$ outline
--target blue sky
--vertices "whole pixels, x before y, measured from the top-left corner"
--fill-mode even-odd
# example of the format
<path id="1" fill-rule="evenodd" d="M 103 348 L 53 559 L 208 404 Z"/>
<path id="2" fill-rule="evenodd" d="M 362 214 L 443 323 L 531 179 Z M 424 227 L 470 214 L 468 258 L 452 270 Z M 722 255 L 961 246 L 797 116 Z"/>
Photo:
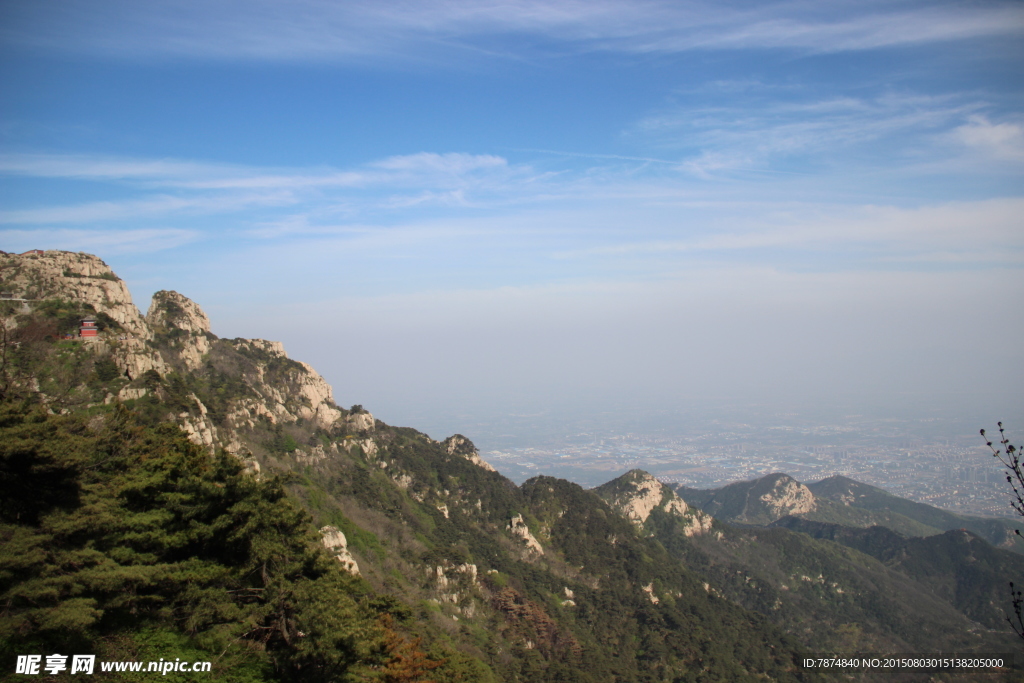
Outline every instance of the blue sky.
<path id="1" fill-rule="evenodd" d="M 341 403 L 361 402 L 390 423 L 459 426 L 438 416 L 723 400 L 786 404 L 932 407 L 1024 419 L 1024 344 L 1024 6 L 1017 2 L 417 2 L 9 0 L 0 7 L 0 249 L 57 248 L 96 253 L 126 279 L 141 309 L 156 289 L 177 289 L 205 307 L 219 335 L 273 337 L 328 376 Z"/>

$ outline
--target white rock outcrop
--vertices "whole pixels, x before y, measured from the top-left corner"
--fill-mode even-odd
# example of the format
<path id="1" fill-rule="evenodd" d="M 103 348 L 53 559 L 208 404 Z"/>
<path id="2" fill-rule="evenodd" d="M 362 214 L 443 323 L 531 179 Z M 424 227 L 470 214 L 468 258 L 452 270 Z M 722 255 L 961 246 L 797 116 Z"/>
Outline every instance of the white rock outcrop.
<path id="1" fill-rule="evenodd" d="M 712 516 L 705 513 L 699 510 L 694 509 L 691 514 L 685 517 L 682 529 L 683 533 L 688 537 L 700 535 L 710 532 L 712 529 L 714 520 Z M 721 533 L 716 537 L 721 539 Z"/>
<path id="2" fill-rule="evenodd" d="M 698 535 L 710 531 L 714 518 L 699 510 L 688 506 L 670 487 L 663 484 L 650 474 L 639 470 L 635 470 L 618 479 L 619 490 L 606 498 L 611 505 L 637 526 L 642 526 L 649 518 L 652 512 L 659 507 L 668 514 L 681 518 L 683 522 L 683 533 L 688 536 Z"/>
<path id="3" fill-rule="evenodd" d="M 197 413 L 183 412 L 178 417 L 179 425 L 193 443 L 203 446 L 212 451 L 217 443 L 217 430 L 207 416 L 208 412 L 206 406 L 193 394 L 191 398 L 198 408 Z"/>
<path id="4" fill-rule="evenodd" d="M 491 465 L 481 458 L 478 451 L 473 443 L 467 438 L 459 434 L 455 434 L 444 440 L 442 444 L 448 454 L 464 458 L 476 465 L 488 471 L 494 472 L 495 470 Z"/>
<path id="5" fill-rule="evenodd" d="M 138 379 L 148 371 L 152 370 L 163 376 L 169 369 L 162 356 L 143 339 L 127 337 L 109 342 L 112 357 L 120 370 L 130 379 Z"/>
<path id="6" fill-rule="evenodd" d="M 648 598 L 652 604 L 656 605 L 660 603 L 660 598 L 655 594 L 653 582 L 652 582 L 647 585 L 642 587 L 643 592 L 646 593 Z"/>
<path id="7" fill-rule="evenodd" d="M 528 549 L 539 554 L 544 554 L 544 549 L 531 532 L 522 515 L 518 514 L 511 518 L 510 522 L 507 528 L 513 536 L 522 540 Z"/>
<path id="8" fill-rule="evenodd" d="M 358 432 L 365 432 L 372 431 L 375 427 L 375 418 L 370 412 L 362 411 L 363 412 L 351 413 L 345 418 L 346 425 L 352 430 Z"/>
<path id="9" fill-rule="evenodd" d="M 642 524 L 647 520 L 653 510 L 661 504 L 665 494 L 666 487 L 653 476 L 645 472 L 637 472 L 630 482 L 632 490 L 620 498 L 619 509 L 631 521 Z M 689 507 L 681 499 L 677 498 L 666 503 L 666 509 L 678 510 L 679 514 L 685 514 Z"/>
<path id="10" fill-rule="evenodd" d="M 298 381 L 297 392 L 299 396 L 309 402 L 309 406 L 303 405 L 299 408 L 300 417 L 312 421 L 323 428 L 329 428 L 341 419 L 342 413 L 334 404 L 332 389 L 325 379 L 309 365 L 301 361 L 297 361 L 305 371 L 305 376 L 300 376 Z"/>
<path id="11" fill-rule="evenodd" d="M 777 519 L 787 515 L 798 515 L 814 511 L 817 507 L 815 497 L 808 487 L 788 477 L 780 477 L 775 483 L 771 491 L 760 496 L 760 501 L 764 503 L 772 516 Z"/>
<path id="12" fill-rule="evenodd" d="M 334 403 L 331 386 L 309 365 L 288 359 L 282 343 L 257 339 L 218 340 L 210 331 L 210 320 L 196 303 L 175 291 L 156 292 L 146 318 L 133 303 L 127 287 L 102 260 L 92 255 L 59 251 L 19 255 L 0 252 L 0 277 L 5 298 L 23 299 L 26 311 L 47 298 L 74 301 L 109 325 L 96 338 L 82 341 L 94 346 L 98 353 L 107 353 L 127 379 L 138 380 L 153 370 L 163 379 L 171 370 L 186 373 L 201 370 L 219 352 L 239 378 L 246 388 L 229 397 L 225 405 L 219 405 L 216 425 L 201 401 L 193 395 L 187 412 L 173 416 L 192 441 L 212 450 L 219 446 L 231 447 L 232 452 L 242 453 L 246 430 L 258 429 L 260 420 L 275 426 L 303 420 L 323 430 L 334 428 L 344 417 L 359 434 L 372 431 L 376 420 L 367 412 L 347 416 Z M 167 388 L 145 382 L 120 388 L 118 396 L 110 395 L 107 400 L 136 400 L 152 391 L 163 392 Z M 367 438 L 360 444 L 371 458 L 376 451 L 376 444 Z"/>
<path id="13" fill-rule="evenodd" d="M 333 526 L 325 526 L 320 529 L 322 543 L 327 550 L 332 553 L 337 560 L 341 563 L 345 570 L 355 575 L 359 575 L 359 568 L 357 563 L 351 554 L 347 547 L 347 540 L 343 532 Z"/>
<path id="14" fill-rule="evenodd" d="M 294 368 L 288 369 L 282 382 L 277 382 L 272 386 L 266 382 L 267 367 L 258 362 L 253 366 L 256 374 L 247 381 L 262 397 L 267 408 L 274 415 L 273 422 L 294 422 L 301 418 L 310 421 L 324 429 L 330 428 L 342 419 L 342 411 L 334 405 L 332 389 L 323 377 L 307 364 L 299 361 L 292 361 Z M 289 360 L 281 342 L 258 339 L 225 340 L 243 353 L 269 356 Z"/>
<path id="15" fill-rule="evenodd" d="M 355 440 L 354 443 L 361 448 L 364 454 L 368 458 L 373 459 L 378 452 L 377 442 L 370 438 L 360 440 Z M 386 467 L 386 462 L 380 466 Z"/>
<path id="16" fill-rule="evenodd" d="M 179 332 L 170 342 L 174 347 L 178 357 L 187 370 L 192 371 L 202 368 L 204 356 L 211 350 L 209 338 L 210 330 L 209 319 L 196 303 L 175 291 L 159 291 L 153 295 L 152 301 L 145 320 L 152 331 Z"/>
<path id="17" fill-rule="evenodd" d="M 426 566 L 426 574 L 433 584 L 436 597 L 429 599 L 436 604 L 448 604 L 452 610 L 460 613 L 467 617 L 473 617 L 476 612 L 476 602 L 473 598 L 481 587 L 478 580 L 478 567 L 474 564 L 462 564 L 454 565 L 446 560 L 438 566 Z"/>
<path id="18" fill-rule="evenodd" d="M 32 253 L 24 255 L 0 254 L 0 273 L 5 295 L 34 302 L 50 299 L 62 299 L 89 306 L 98 314 L 105 314 L 122 329 L 109 331 L 93 342 L 105 344 L 119 369 L 133 379 L 152 369 L 163 374 L 167 369 L 162 356 L 146 344 L 152 339 L 151 331 L 132 299 L 127 287 L 101 259 L 89 254 L 50 250 L 40 254 Z M 71 330 L 59 330 L 64 334 Z"/>

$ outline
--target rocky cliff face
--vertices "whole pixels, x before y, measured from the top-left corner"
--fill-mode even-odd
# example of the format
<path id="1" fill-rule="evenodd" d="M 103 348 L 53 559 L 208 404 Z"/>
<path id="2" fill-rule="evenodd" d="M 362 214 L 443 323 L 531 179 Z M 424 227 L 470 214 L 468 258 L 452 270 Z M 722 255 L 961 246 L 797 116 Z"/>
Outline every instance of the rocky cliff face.
<path id="1" fill-rule="evenodd" d="M 348 545 L 347 540 L 343 532 L 333 526 L 325 526 L 320 529 L 321 537 L 321 541 L 324 546 L 341 564 L 347 571 L 358 576 L 360 574 L 358 564 L 348 549 Z"/>
<path id="2" fill-rule="evenodd" d="M 814 511 L 817 507 L 813 493 L 804 485 L 787 476 L 783 476 L 775 480 L 770 491 L 762 493 L 759 497 L 759 501 L 763 503 L 770 516 L 776 519 L 789 515 L 799 515 Z"/>
<path id="3" fill-rule="evenodd" d="M 329 429 L 342 421 L 343 413 L 334 403 L 331 386 L 308 364 L 289 359 L 281 343 L 263 340 L 235 339 L 231 340 L 218 340 L 216 363 L 228 368 L 235 355 L 239 362 L 234 367 L 252 393 L 237 402 L 236 410 L 231 413 L 236 424 L 263 418 L 274 424 L 292 424 L 304 419 L 323 429 Z M 352 423 L 363 425 L 368 422 L 364 429 L 372 428 L 373 416 L 365 413 L 368 417 L 353 418 Z"/>
<path id="4" fill-rule="evenodd" d="M 473 443 L 467 438 L 460 434 L 456 434 L 449 437 L 441 443 L 449 455 L 455 455 L 464 458 L 488 471 L 495 471 L 493 467 L 481 458 L 478 451 Z"/>
<path id="5" fill-rule="evenodd" d="M 663 484 L 650 474 L 641 470 L 633 470 L 615 480 L 597 488 L 597 493 L 614 508 L 641 529 L 655 510 L 660 510 L 666 514 L 679 519 L 683 523 L 682 530 L 685 535 L 690 536 L 702 534 L 711 530 L 713 518 L 697 509 L 689 507 L 670 487 Z"/>
<path id="6" fill-rule="evenodd" d="M 544 554 L 543 547 L 532 533 L 521 514 L 516 514 L 511 519 L 506 529 L 510 531 L 512 536 L 521 540 L 529 551 L 539 554 Z"/>
<path id="7" fill-rule="evenodd" d="M 10 328 L 30 318 L 46 319 L 54 336 L 72 335 L 78 349 L 113 360 L 120 378 L 109 383 L 110 392 L 102 401 L 150 402 L 152 410 L 173 410 L 154 417 L 176 421 L 192 441 L 211 450 L 222 447 L 248 460 L 254 472 L 259 470 L 259 457 L 289 455 L 301 461 L 315 463 L 338 455 L 340 443 L 374 461 L 379 446 L 375 437 L 376 421 L 373 415 L 357 405 L 350 411 L 336 406 L 331 385 L 308 364 L 289 359 L 281 342 L 256 339 L 220 339 L 211 332 L 210 320 L 197 303 L 176 291 L 156 291 L 145 316 L 138 311 L 126 286 L 101 259 L 88 254 L 57 251 L 19 255 L 0 252 L 0 291 L 7 304 L 4 322 Z M 446 452 L 493 472 L 469 439 L 457 434 L 442 442 Z M 77 329 L 82 317 L 97 317 L 100 331 L 96 339 L 77 339 Z M 316 434 L 329 439 L 343 438 L 325 449 Z M 62 311 L 58 323 L 54 323 L 54 309 Z"/>
<path id="8" fill-rule="evenodd" d="M 690 489 L 689 494 L 704 493 L 697 502 L 704 511 L 721 520 L 760 525 L 769 524 L 787 515 L 800 515 L 812 513 L 818 509 L 819 505 L 810 489 L 787 475 L 780 473 L 775 473 L 753 481 L 737 482 L 716 490 L 701 492 Z"/>
<path id="9" fill-rule="evenodd" d="M 199 306 L 186 297 L 174 291 L 159 291 L 153 295 L 152 301 L 145 320 L 150 330 L 163 337 L 169 347 L 174 349 L 174 355 L 184 371 L 194 371 L 202 367 L 203 359 L 211 350 L 210 340 L 211 335 L 209 319 Z"/>
<path id="10" fill-rule="evenodd" d="M 127 287 L 102 260 L 89 254 L 58 251 L 47 251 L 42 254 L 0 254 L 0 288 L 6 297 L 24 298 L 27 309 L 49 300 L 62 300 L 78 304 L 84 311 L 107 316 L 112 323 L 110 333 L 102 338 L 122 372 L 133 378 L 140 376 L 151 369 L 163 374 L 167 369 L 164 359 L 152 347 L 152 332 L 132 300 Z"/>
<path id="11" fill-rule="evenodd" d="M 103 261 L 89 254 L 58 251 L 47 251 L 40 255 L 35 253 L 26 255 L 0 254 L 0 274 L 5 295 L 36 301 L 52 299 L 63 299 L 86 304 L 96 311 L 107 314 L 129 334 L 146 339 L 150 338 L 144 319 L 133 303 L 125 283 L 119 279 Z"/>
<path id="12" fill-rule="evenodd" d="M 192 441 L 211 449 L 221 446 L 237 453 L 250 452 L 285 425 L 305 424 L 314 429 L 362 433 L 372 431 L 375 418 L 365 410 L 352 415 L 335 405 L 330 385 L 309 365 L 289 359 L 281 343 L 255 339 L 219 339 L 211 333 L 209 319 L 196 303 L 174 291 L 157 291 L 144 318 L 138 310 L 126 286 L 101 259 L 88 254 L 54 251 L 21 255 L 0 253 L 0 289 L 5 299 L 13 299 L 7 324 L 17 325 L 17 316 L 44 316 L 54 302 L 99 320 L 101 331 L 95 339 L 77 340 L 96 354 L 110 357 L 123 377 L 107 400 L 135 401 L 157 392 L 162 402 L 177 406 L 174 412 L 164 417 L 176 420 Z M 77 335 L 78 320 L 72 315 L 66 329 L 54 329 L 54 333 Z M 288 434 L 279 437 L 288 444 Z"/>

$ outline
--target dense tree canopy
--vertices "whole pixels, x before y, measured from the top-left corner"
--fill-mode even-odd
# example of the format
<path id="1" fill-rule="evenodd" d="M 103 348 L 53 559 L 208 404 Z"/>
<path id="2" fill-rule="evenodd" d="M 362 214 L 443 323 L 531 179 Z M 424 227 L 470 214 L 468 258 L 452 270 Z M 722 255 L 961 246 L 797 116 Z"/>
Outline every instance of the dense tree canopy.
<path id="1" fill-rule="evenodd" d="M 289 502 L 278 480 L 260 481 L 245 475 L 235 458 L 222 454 L 212 457 L 188 441 L 174 424 L 145 427 L 123 406 L 91 416 L 57 417 L 31 405 L 6 403 L 0 404 L 0 486 L 5 492 L 0 508 L 0 640 L 7 656 L 27 651 L 60 651 L 74 645 L 84 651 L 137 656 L 146 649 L 146 634 L 161 631 L 183 635 L 193 648 L 219 654 L 220 678 L 260 676 L 273 670 L 280 677 L 335 681 L 348 672 L 386 660 L 383 634 L 357 580 L 344 572 L 319 547 L 307 514 Z"/>

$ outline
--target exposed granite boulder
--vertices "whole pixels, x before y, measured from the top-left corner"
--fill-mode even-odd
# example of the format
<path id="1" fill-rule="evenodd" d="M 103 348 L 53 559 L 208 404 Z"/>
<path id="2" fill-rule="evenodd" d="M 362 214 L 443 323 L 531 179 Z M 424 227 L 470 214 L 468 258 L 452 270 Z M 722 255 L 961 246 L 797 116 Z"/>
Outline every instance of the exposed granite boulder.
<path id="1" fill-rule="evenodd" d="M 192 300 L 174 291 L 159 291 L 154 294 L 146 318 L 146 322 L 157 337 L 163 339 L 168 346 L 174 349 L 177 359 L 185 370 L 193 371 L 202 367 L 204 358 L 210 351 L 210 325 L 208 317 Z"/>
<path id="2" fill-rule="evenodd" d="M 478 451 L 473 443 L 467 438 L 460 434 L 455 434 L 444 440 L 442 444 L 448 454 L 458 456 L 466 459 L 478 466 L 489 471 L 496 471 L 492 466 L 481 458 Z"/>
<path id="3" fill-rule="evenodd" d="M 712 528 L 713 519 L 710 515 L 689 506 L 668 486 L 663 484 L 650 474 L 641 470 L 633 470 L 594 490 L 610 505 L 637 526 L 642 528 L 655 510 L 659 509 L 669 515 L 679 518 L 683 523 L 682 530 L 685 535 L 690 536 L 706 533 Z"/>
<path id="4" fill-rule="evenodd" d="M 531 532 L 522 515 L 518 514 L 511 518 L 510 522 L 507 528 L 513 536 L 521 539 L 529 550 L 538 554 L 544 554 L 544 550 L 539 542 Z"/>
<path id="5" fill-rule="evenodd" d="M 782 476 L 775 481 L 772 490 L 761 494 L 759 498 L 771 515 L 776 519 L 789 515 L 799 515 L 814 511 L 817 507 L 814 495 L 808 487 L 787 476 Z"/>
<path id="6" fill-rule="evenodd" d="M 347 540 L 343 532 L 333 526 L 325 526 L 320 529 L 322 545 L 341 563 L 345 570 L 356 575 L 360 575 L 358 564 L 347 547 Z"/>

